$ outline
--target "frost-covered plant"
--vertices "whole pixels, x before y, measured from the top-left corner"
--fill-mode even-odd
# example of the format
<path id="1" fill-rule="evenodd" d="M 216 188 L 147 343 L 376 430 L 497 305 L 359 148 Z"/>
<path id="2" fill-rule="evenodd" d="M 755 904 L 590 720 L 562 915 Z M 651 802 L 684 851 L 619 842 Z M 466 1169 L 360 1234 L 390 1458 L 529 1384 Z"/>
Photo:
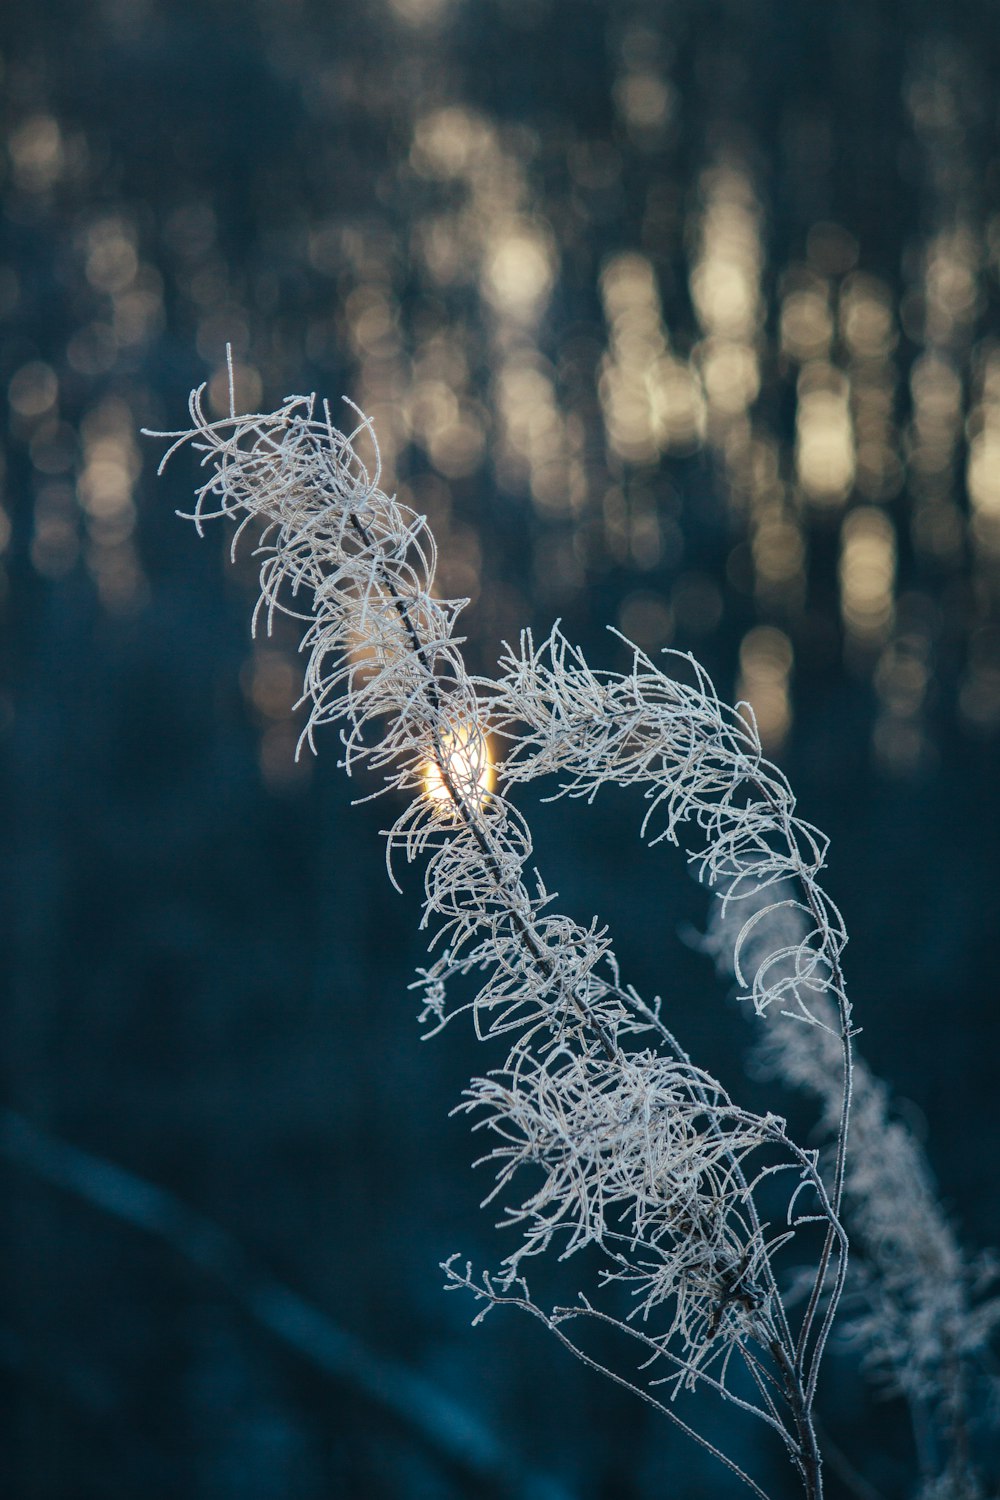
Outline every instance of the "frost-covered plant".
<path id="1" fill-rule="evenodd" d="M 882 1394 L 901 1396 L 908 1403 L 923 1481 L 919 1500 L 980 1500 L 989 1492 L 974 1463 L 974 1417 L 992 1403 L 989 1342 L 1000 1321 L 1000 1297 L 990 1294 L 999 1274 L 992 1256 L 968 1256 L 939 1201 L 931 1169 L 917 1137 L 892 1108 L 889 1091 L 861 1057 L 855 1057 L 850 1144 L 846 1156 L 844 1214 L 853 1250 L 840 1334 L 860 1351 L 866 1368 Z M 776 891 L 768 901 L 757 895 L 730 905 L 716 902 L 703 945 L 721 969 L 755 992 L 764 974 L 772 985 L 792 978 L 804 947 L 812 941 L 809 925 L 791 890 Z M 828 1031 L 816 1039 L 783 1017 L 760 1033 L 753 1052 L 763 1073 L 807 1092 L 817 1099 L 827 1123 L 834 1126 L 840 1106 L 837 1043 Z M 812 1003 L 831 1029 L 836 1015 L 820 994 Z"/>
<path id="2" fill-rule="evenodd" d="M 232 547 L 249 527 L 261 561 L 257 624 L 282 611 L 304 621 L 306 744 L 323 724 L 338 724 L 347 772 L 374 771 L 404 805 L 386 835 L 390 878 L 395 857 L 424 860 L 425 911 L 433 958 L 417 981 L 429 1034 L 468 1011 L 480 1038 L 501 1041 L 496 1067 L 472 1081 L 461 1106 L 488 1137 L 502 1224 L 518 1237 L 495 1275 L 447 1263 L 448 1285 L 467 1288 L 482 1305 L 516 1304 L 538 1317 L 587 1364 L 595 1361 L 575 1339 L 575 1326 L 609 1323 L 631 1340 L 640 1369 L 604 1371 L 660 1408 L 762 1496 L 761 1486 L 677 1414 L 676 1397 L 700 1384 L 752 1414 L 780 1438 L 809 1498 L 822 1495 L 822 1472 L 813 1414 L 819 1366 L 846 1274 L 846 1240 L 839 1220 L 851 1086 L 850 1014 L 839 961 L 846 937 L 838 912 L 817 884 L 826 841 L 798 817 L 786 779 L 762 757 L 754 722 L 721 704 L 707 676 L 690 658 L 677 659 L 693 682 L 669 678 L 637 649 L 628 674 L 595 673 L 556 629 L 540 649 L 527 634 L 494 681 L 467 675 L 455 629 L 463 603 L 435 597 L 435 546 L 424 519 L 380 490 L 375 438 L 364 418 L 345 436 L 314 397 L 295 397 L 272 414 L 206 419 L 200 389 L 191 396 L 191 429 L 175 435 L 165 458 L 190 443 L 209 471 L 193 513 L 198 528 L 216 516 L 236 523 Z M 805 1046 L 836 1048 L 840 1086 L 832 1169 L 790 1139 L 781 1118 L 744 1109 L 688 1057 L 659 1012 L 621 980 L 606 929 L 558 914 L 534 864 L 530 831 L 507 795 L 512 786 L 552 772 L 568 796 L 592 796 L 604 783 L 645 785 L 654 840 L 694 833 L 692 857 L 729 904 L 795 883 L 807 934 L 754 979 L 756 1008 L 794 1016 Z M 575 1302 L 544 1311 L 525 1279 L 533 1258 L 550 1252 L 581 1267 Z M 777 1257 L 804 1227 L 815 1261 L 803 1312 L 794 1323 L 779 1286 Z M 785 1172 L 787 1222 L 774 1229 L 762 1215 L 761 1198 Z M 370 473 L 354 448 L 362 432 L 373 442 L 377 467 Z M 488 734 L 511 747 L 494 767 Z"/>

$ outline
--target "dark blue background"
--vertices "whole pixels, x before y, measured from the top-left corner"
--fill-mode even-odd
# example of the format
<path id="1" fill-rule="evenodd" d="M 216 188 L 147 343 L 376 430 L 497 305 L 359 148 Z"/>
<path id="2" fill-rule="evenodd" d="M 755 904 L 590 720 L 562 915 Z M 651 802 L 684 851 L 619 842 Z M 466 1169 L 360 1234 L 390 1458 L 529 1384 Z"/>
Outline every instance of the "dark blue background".
<path id="1" fill-rule="evenodd" d="M 538 344 L 556 365 L 573 337 L 603 339 L 597 279 L 604 256 L 643 245 L 655 261 L 670 325 L 690 328 L 685 229 L 700 169 L 726 129 L 752 165 L 766 214 L 764 292 L 770 303 L 815 220 L 837 220 L 860 245 L 861 264 L 903 297 L 919 239 L 942 220 L 932 161 L 915 137 L 905 91 L 937 47 L 959 72 L 965 172 L 954 201 L 983 238 L 1000 205 L 995 93 L 1000 37 L 992 3 L 636 3 L 633 17 L 660 37 L 680 104 L 668 139 L 646 151 L 625 133 L 611 100 L 621 7 L 589 0 L 464 0 L 421 27 L 380 5 L 112 0 L 5 7 L 0 22 L 6 140 L 0 388 L 37 361 L 55 372 L 72 459 L 38 458 L 33 424 L 14 403 L 7 432 L 0 728 L 3 973 L 2 1103 L 41 1135 L 4 1125 L 0 1235 L 0 1491 L 19 1500 L 482 1495 L 488 1481 L 389 1409 L 398 1371 L 416 1371 L 493 1433 L 511 1463 L 552 1475 L 577 1497 L 734 1494 L 737 1486 L 651 1413 L 569 1360 L 537 1326 L 499 1313 L 470 1331 L 470 1306 L 441 1292 L 438 1262 L 456 1249 L 487 1266 L 501 1259 L 465 1124 L 446 1115 L 472 1070 L 488 1066 L 459 1027 L 421 1046 L 407 985 L 422 954 L 415 875 L 401 898 L 386 883 L 379 832 L 393 808 L 351 804 L 332 732 L 302 774 L 292 771 L 286 709 L 265 714 L 247 687 L 253 564 L 227 571 L 219 534 L 201 543 L 172 513 L 188 504 L 195 475 L 186 458 L 156 481 L 157 445 L 143 441 L 124 543 L 78 525 L 76 547 L 38 565 L 38 516 L 80 472 L 87 414 L 112 399 L 139 425 L 181 425 L 188 388 L 219 369 L 223 336 L 205 321 L 242 318 L 267 407 L 295 388 L 361 395 L 343 307 L 359 269 L 317 270 L 309 236 L 325 224 L 388 244 L 403 323 L 435 310 L 468 332 L 473 390 L 489 401 L 488 315 L 473 289 L 429 293 L 411 261 L 413 225 L 433 193 L 406 166 L 413 119 L 452 101 L 535 133 L 535 201 L 566 238 Z M 975 631 L 989 628 L 997 581 L 967 550 L 935 572 L 905 542 L 910 490 L 890 502 L 901 531 L 900 584 L 933 600 L 941 618 L 923 727 L 929 752 L 912 774 L 892 775 L 870 748 L 877 703 L 870 673 L 845 670 L 837 611 L 834 532 L 817 523 L 806 613 L 775 619 L 795 642 L 794 725 L 780 756 L 806 816 L 833 838 L 828 884 L 852 933 L 846 964 L 866 1057 L 901 1095 L 969 1244 L 998 1241 L 996 739 L 965 724 L 956 705 Z M 610 920 L 625 975 L 645 994 L 663 993 L 690 1051 L 753 1102 L 765 1095 L 739 1071 L 750 1026 L 679 931 L 704 925 L 706 902 L 673 848 L 642 849 L 637 805 L 610 794 L 595 806 L 529 806 L 541 867 L 569 911 Z M 537 587 L 530 561 L 551 525 L 516 487 L 495 484 L 489 461 L 448 486 L 452 519 L 481 537 L 480 592 L 469 619 L 471 662 L 489 666 L 502 634 L 556 614 L 600 663 L 623 665 L 602 630 L 637 586 L 669 593 L 673 566 L 596 565 L 557 600 Z M 705 450 L 661 464 L 652 481 L 676 500 L 686 557 L 723 602 L 708 634 L 678 622 L 674 644 L 695 649 L 731 694 L 742 633 L 764 615 L 725 571 L 737 535 L 717 469 Z M 822 1383 L 823 1420 L 887 1497 L 913 1492 L 904 1414 L 873 1403 L 850 1354 L 835 1351 Z M 79 329 L 108 318 L 103 285 L 87 277 L 88 233 L 105 218 L 127 225 L 156 303 L 143 337 L 95 360 L 68 352 Z M 573 140 L 612 143 L 620 168 L 574 222 L 566 152 Z M 723 1411 L 710 1410 L 710 1429 L 778 1494 L 795 1493 L 779 1458 Z M 996 276 L 984 254 L 980 318 L 963 354 L 968 401 L 977 356 L 996 335 Z M 278 1283 L 317 1310 L 300 1351 L 266 1313 Z M 788 452 L 794 398 L 775 365 L 760 404 Z M 355 1346 L 323 1358 L 324 1317 L 381 1361 L 367 1385 Z M 648 192 L 658 184 L 669 200 L 665 245 L 649 247 Z M 59 1143 L 79 1148 L 176 1195 L 163 1201 Z M 399 454 L 399 477 L 421 481 L 434 467 L 415 446 Z M 133 568 L 118 593 L 101 570 L 102 545 Z M 62 156 L 48 161 L 38 119 L 57 121 Z M 781 1100 L 806 1138 L 812 1124 L 799 1101 Z M 572 1295 L 572 1266 L 550 1281 L 555 1296 Z M 904 373 L 920 346 L 907 334 L 898 353 Z M 230 1237 L 213 1242 L 181 1204 Z"/>

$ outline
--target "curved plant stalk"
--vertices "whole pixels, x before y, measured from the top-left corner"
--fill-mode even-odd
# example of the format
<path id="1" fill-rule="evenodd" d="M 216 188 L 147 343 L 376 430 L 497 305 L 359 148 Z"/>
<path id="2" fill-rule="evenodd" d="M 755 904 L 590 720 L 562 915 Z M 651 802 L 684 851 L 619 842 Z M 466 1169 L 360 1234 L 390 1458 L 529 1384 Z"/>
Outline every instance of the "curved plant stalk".
<path id="1" fill-rule="evenodd" d="M 607 931 L 556 911 L 537 871 L 531 865 L 533 843 L 506 789 L 527 774 L 539 731 L 524 714 L 529 695 L 515 692 L 515 668 L 494 684 L 465 673 L 455 625 L 465 601 L 440 601 L 434 593 L 435 546 L 425 521 L 379 488 L 377 444 L 367 422 L 345 436 L 313 397 L 290 399 L 278 412 L 208 421 L 202 409 L 203 388 L 191 394 L 191 428 L 172 439 L 163 461 L 190 443 L 208 469 L 192 518 L 235 522 L 233 545 L 253 527 L 260 559 L 261 594 L 254 622 L 269 625 L 276 611 L 306 622 L 302 648 L 308 654 L 303 701 L 310 706 L 301 742 L 313 746 L 316 729 L 337 723 L 347 772 L 377 772 L 404 808 L 385 834 L 391 878 L 394 858 L 423 859 L 426 925 L 435 957 L 419 978 L 423 1019 L 433 1033 L 457 1014 L 469 1011 L 481 1039 L 503 1039 L 506 1055 L 500 1066 L 472 1082 L 461 1106 L 493 1142 L 483 1160 L 493 1164 L 497 1183 L 487 1200 L 502 1205 L 502 1224 L 519 1239 L 495 1278 L 487 1277 L 474 1288 L 486 1307 L 506 1299 L 548 1317 L 532 1303 L 524 1272 L 534 1255 L 597 1261 L 580 1309 L 639 1340 L 651 1371 L 643 1390 L 660 1408 L 703 1384 L 759 1419 L 779 1436 L 811 1500 L 822 1495 L 821 1464 L 812 1414 L 815 1375 L 835 1296 L 807 1364 L 801 1327 L 797 1348 L 774 1274 L 773 1257 L 804 1222 L 826 1225 L 827 1245 L 816 1282 L 822 1284 L 833 1246 L 841 1269 L 847 1258 L 835 1200 L 818 1172 L 817 1158 L 788 1140 L 783 1121 L 738 1108 L 716 1080 L 697 1069 L 660 1019 L 658 1009 L 621 984 Z M 679 758 L 657 752 L 661 783 L 653 808 L 664 805 L 671 827 L 694 812 L 709 840 L 702 858 L 732 879 L 731 900 L 748 877 L 748 861 L 783 836 L 803 841 L 802 868 L 821 863 L 821 840 L 795 820 L 777 772 L 758 757 L 713 759 L 721 710 L 673 706 L 677 729 L 688 738 Z M 566 694 L 560 755 L 580 726 L 571 706 L 590 683 L 604 695 L 589 720 L 588 763 L 579 773 L 593 782 L 625 780 L 619 764 L 601 760 L 601 745 L 630 755 L 638 720 L 622 735 L 610 681 L 565 673 L 547 687 Z M 777 1171 L 792 1172 L 788 1230 L 772 1233 L 760 1219 L 755 1194 Z M 515 715 L 526 722 L 521 747 L 498 766 L 498 788 L 492 789 L 488 732 L 510 735 Z M 748 1370 L 759 1400 L 747 1400 L 727 1383 L 733 1356 Z M 362 433 L 372 439 L 377 467 L 372 474 L 358 458 L 354 443 Z M 756 803 L 743 796 L 751 760 L 762 791 Z M 655 675 L 665 703 L 682 691 L 662 674 Z M 824 897 L 816 910 L 833 932 L 834 911 Z M 658 1404 L 648 1389 L 666 1383 L 670 1401 Z M 808 1214 L 795 1208 L 802 1191 L 813 1196 Z M 521 1198 L 522 1167 L 530 1168 L 531 1189 Z M 621 694 L 635 693 L 638 678 L 620 680 Z M 450 993 L 457 982 L 467 993 L 453 1004 Z"/>
<path id="2" fill-rule="evenodd" d="M 889 1089 L 860 1057 L 855 1060 L 852 1135 L 844 1172 L 844 1208 L 859 1254 L 852 1259 L 843 1334 L 861 1353 L 865 1369 L 882 1394 L 901 1396 L 908 1404 L 922 1479 L 921 1499 L 980 1500 L 997 1489 L 986 1484 L 974 1463 L 975 1411 L 989 1405 L 987 1355 L 1000 1320 L 996 1257 L 968 1255 L 940 1201 L 929 1162 L 915 1133 L 893 1111 Z M 819 1046 L 785 1018 L 763 1030 L 754 1049 L 762 1072 L 815 1096 L 828 1125 L 834 1129 L 841 1105 L 834 1075 L 837 1062 L 833 1007 L 821 996 L 830 1030 L 818 1038 Z M 767 969 L 778 979 L 790 973 L 791 959 L 807 935 L 806 917 L 781 889 L 762 902 L 743 944 L 742 966 L 749 977 Z M 723 973 L 733 974 L 734 943 L 744 919 L 717 904 L 703 944 Z"/>

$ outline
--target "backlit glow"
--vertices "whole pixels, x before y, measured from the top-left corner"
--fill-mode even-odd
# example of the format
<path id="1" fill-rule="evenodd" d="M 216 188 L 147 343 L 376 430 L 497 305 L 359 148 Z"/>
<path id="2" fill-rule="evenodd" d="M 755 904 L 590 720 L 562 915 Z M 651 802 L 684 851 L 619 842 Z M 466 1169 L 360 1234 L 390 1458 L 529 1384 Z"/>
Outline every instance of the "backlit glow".
<path id="1" fill-rule="evenodd" d="M 495 785 L 495 772 L 490 758 L 487 738 L 479 726 L 458 728 L 443 738 L 441 757 L 430 757 L 423 766 L 422 775 L 423 794 L 435 810 L 447 815 L 455 808 L 454 791 L 465 806 L 483 807 Z"/>

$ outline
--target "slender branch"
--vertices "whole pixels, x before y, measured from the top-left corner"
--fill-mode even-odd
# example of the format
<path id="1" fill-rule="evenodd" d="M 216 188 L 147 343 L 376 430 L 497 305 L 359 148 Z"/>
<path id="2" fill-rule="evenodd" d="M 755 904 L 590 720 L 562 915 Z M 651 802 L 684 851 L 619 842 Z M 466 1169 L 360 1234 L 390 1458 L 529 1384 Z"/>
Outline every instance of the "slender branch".
<path id="1" fill-rule="evenodd" d="M 800 1328 L 796 1354 L 797 1370 L 805 1371 L 805 1354 L 836 1239 L 835 1220 L 839 1221 L 843 1194 L 853 1080 L 852 1030 L 844 980 L 838 952 L 830 942 L 824 956 L 830 967 L 838 1010 L 843 1061 L 843 1089 L 831 1202 L 834 1217 L 829 1224 L 807 1306 Z M 847 1238 L 841 1237 L 836 1282 L 824 1316 L 806 1377 L 806 1395 L 808 1408 L 813 1404 L 820 1363 L 846 1280 L 847 1266 Z M 797 860 L 799 867 L 796 872 L 818 930 L 823 931 L 827 925 L 813 882 Z M 769 803 L 776 817 L 781 819 L 790 851 L 797 852 L 794 836 L 766 787 L 759 779 L 754 784 Z"/>
<path id="2" fill-rule="evenodd" d="M 770 1500 L 765 1491 L 738 1465 L 700 1433 L 679 1417 L 670 1406 L 658 1400 L 645 1388 L 630 1381 L 615 1371 L 602 1365 L 571 1340 L 555 1320 L 529 1299 L 500 1293 L 487 1292 L 469 1277 L 450 1271 L 454 1284 L 464 1286 L 480 1298 L 487 1296 L 491 1305 L 516 1307 L 538 1319 L 574 1356 L 587 1366 L 631 1392 L 670 1420 L 676 1426 L 719 1461 L 747 1486 L 761 1500 Z M 562 1315 L 584 1316 L 587 1309 L 560 1309 Z M 600 1320 L 610 1322 L 621 1332 L 622 1325 L 590 1310 Z M 624 1331 L 640 1337 L 633 1329 L 625 1327 Z"/>

